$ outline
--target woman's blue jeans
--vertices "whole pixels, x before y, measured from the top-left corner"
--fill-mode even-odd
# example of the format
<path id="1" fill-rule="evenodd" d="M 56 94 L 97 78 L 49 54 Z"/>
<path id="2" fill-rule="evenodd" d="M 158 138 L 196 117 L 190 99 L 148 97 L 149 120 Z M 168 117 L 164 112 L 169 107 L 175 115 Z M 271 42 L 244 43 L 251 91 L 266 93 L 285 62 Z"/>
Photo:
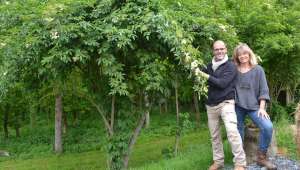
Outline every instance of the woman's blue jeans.
<path id="1" fill-rule="evenodd" d="M 257 114 L 258 110 L 248 110 L 240 107 L 236 105 L 235 108 L 235 109 L 237 116 L 238 126 L 238 130 L 240 134 L 243 141 L 244 141 L 244 130 L 245 126 L 244 122 L 247 115 L 250 117 L 250 118 L 254 123 L 260 130 L 259 140 L 259 144 L 258 146 L 260 151 L 265 152 L 267 152 L 269 146 L 272 138 L 273 126 L 271 120 L 264 118 L 266 117 L 258 116 Z"/>

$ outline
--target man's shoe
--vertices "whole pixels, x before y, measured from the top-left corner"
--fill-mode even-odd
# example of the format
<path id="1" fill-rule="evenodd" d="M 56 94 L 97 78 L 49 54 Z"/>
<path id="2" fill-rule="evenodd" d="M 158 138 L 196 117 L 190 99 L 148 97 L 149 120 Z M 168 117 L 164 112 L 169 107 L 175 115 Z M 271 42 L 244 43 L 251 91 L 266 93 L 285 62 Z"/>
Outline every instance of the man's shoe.
<path id="1" fill-rule="evenodd" d="M 268 168 L 266 169 L 269 170 L 277 170 L 277 167 L 268 160 L 267 157 L 266 152 L 263 152 L 259 150 L 257 152 L 257 165 L 264 167 Z"/>
<path id="2" fill-rule="evenodd" d="M 245 167 L 244 166 L 240 166 L 236 165 L 234 168 L 234 170 L 245 170 Z"/>
<path id="3" fill-rule="evenodd" d="M 209 168 L 208 170 L 220 170 L 224 168 L 224 165 L 221 165 L 214 162 Z"/>

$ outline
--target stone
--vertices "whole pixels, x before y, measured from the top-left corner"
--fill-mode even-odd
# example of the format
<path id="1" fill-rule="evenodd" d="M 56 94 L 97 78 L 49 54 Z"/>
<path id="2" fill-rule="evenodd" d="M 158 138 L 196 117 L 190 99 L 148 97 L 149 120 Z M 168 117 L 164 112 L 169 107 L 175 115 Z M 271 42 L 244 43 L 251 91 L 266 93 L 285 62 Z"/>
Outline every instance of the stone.
<path id="1" fill-rule="evenodd" d="M 247 127 L 246 129 L 245 127 L 244 145 L 245 155 L 246 153 L 247 164 L 252 164 L 256 162 L 256 156 L 258 148 L 259 134 L 259 130 L 260 129 L 251 127 L 252 128 Z M 269 147 L 267 155 L 273 157 L 271 156 L 275 156 L 277 153 L 277 146 L 276 142 L 275 129 L 273 129 L 273 133 L 270 147 Z"/>
<path id="2" fill-rule="evenodd" d="M 289 159 L 286 157 L 280 156 L 276 156 L 274 157 L 270 157 L 270 161 L 276 165 L 278 170 L 300 170 L 300 166 L 299 162 L 298 162 L 294 160 Z M 246 167 L 247 169 L 248 170 L 267 170 L 266 168 L 262 167 L 259 166 L 254 163 L 255 164 L 251 164 Z M 225 165 L 225 166 L 224 170 L 233 170 L 233 165 Z"/>

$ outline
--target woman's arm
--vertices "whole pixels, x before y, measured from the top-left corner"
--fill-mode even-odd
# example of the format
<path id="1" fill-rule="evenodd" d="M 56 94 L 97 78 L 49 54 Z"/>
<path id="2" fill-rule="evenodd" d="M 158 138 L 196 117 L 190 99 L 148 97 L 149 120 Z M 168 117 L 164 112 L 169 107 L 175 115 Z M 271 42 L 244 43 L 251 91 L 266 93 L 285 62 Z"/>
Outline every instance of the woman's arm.
<path id="1" fill-rule="evenodd" d="M 258 100 L 265 100 L 265 102 L 268 101 L 270 101 L 269 90 L 267 83 L 267 82 L 264 70 L 263 69 L 261 66 L 258 66 L 259 70 L 259 75 L 258 73 L 259 79 L 259 96 Z"/>
<path id="2" fill-rule="evenodd" d="M 267 100 L 263 99 L 261 100 L 260 101 L 260 108 L 258 109 L 264 109 L 265 111 L 266 101 Z"/>

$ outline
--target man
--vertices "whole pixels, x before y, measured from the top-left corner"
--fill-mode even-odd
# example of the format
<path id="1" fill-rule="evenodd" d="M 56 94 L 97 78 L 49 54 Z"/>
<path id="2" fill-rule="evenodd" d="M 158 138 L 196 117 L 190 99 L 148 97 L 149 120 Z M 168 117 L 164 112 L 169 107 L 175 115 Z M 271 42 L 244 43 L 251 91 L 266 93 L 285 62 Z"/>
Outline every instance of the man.
<path id="1" fill-rule="evenodd" d="M 210 166 L 209 170 L 216 170 L 224 168 L 224 154 L 222 140 L 220 133 L 220 117 L 223 121 L 226 129 L 228 141 L 229 141 L 234 157 L 235 170 L 244 170 L 246 165 L 246 157 L 243 149 L 242 140 L 239 134 L 237 127 L 237 119 L 235 111 L 235 106 L 234 99 L 235 95 L 234 88 L 234 84 L 237 73 L 236 67 L 232 61 L 228 60 L 226 44 L 222 41 L 219 40 L 214 42 L 213 47 L 213 54 L 214 56 L 211 63 L 208 64 L 207 68 L 203 70 L 203 72 L 198 69 L 195 70 L 196 74 L 208 80 L 208 98 L 206 104 L 208 119 L 208 124 L 211 136 L 212 143 L 213 157 L 214 163 Z"/>

